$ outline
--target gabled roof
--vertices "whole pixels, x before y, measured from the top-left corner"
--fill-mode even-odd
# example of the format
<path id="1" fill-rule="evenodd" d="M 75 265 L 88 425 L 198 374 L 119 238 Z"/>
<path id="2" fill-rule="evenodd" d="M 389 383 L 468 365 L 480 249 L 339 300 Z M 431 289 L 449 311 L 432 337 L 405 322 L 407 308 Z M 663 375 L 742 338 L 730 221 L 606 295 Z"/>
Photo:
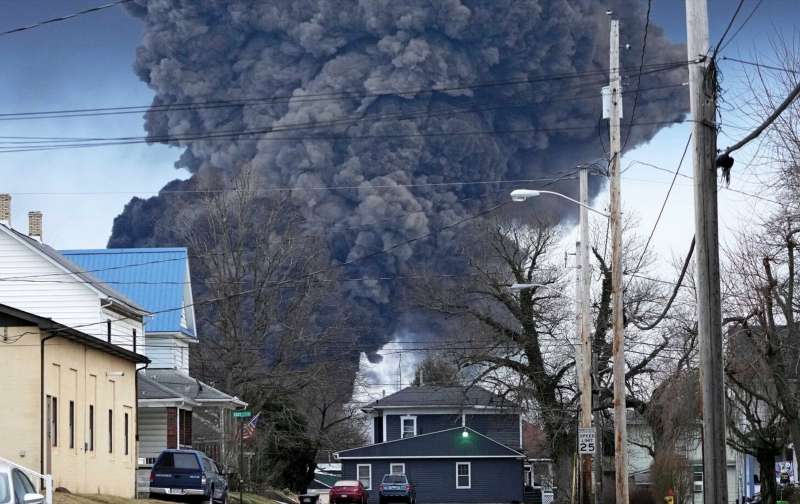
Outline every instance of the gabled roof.
<path id="1" fill-rule="evenodd" d="M 386 458 L 397 459 L 426 458 L 526 458 L 523 454 L 500 443 L 468 427 L 458 427 L 441 431 L 367 446 L 338 452 L 337 455 L 340 460 L 355 459 L 382 459 Z M 466 430 L 468 436 L 462 436 Z"/>
<path id="2" fill-rule="evenodd" d="M 176 391 L 164 386 L 148 377 L 146 371 L 139 374 L 139 378 L 138 399 L 141 400 L 155 402 L 181 402 L 193 406 L 199 406 L 199 403 L 196 402 Z"/>
<path id="3" fill-rule="evenodd" d="M 147 315 L 148 311 L 115 289 L 106 284 L 103 280 L 90 274 L 81 266 L 73 262 L 51 247 L 36 240 L 5 225 L 0 224 L 0 230 L 21 243 L 36 251 L 57 264 L 68 272 L 73 274 L 86 284 L 90 288 L 102 295 L 107 296 L 109 300 L 117 304 L 121 308 L 133 314 L 140 315 Z"/>
<path id="4" fill-rule="evenodd" d="M 70 340 L 135 363 L 150 363 L 149 359 L 144 356 L 103 340 L 56 322 L 51 319 L 42 317 L 0 303 L 0 325 L 7 326 L 19 325 L 24 326 L 29 325 L 37 327 L 48 335 Z"/>
<path id="5" fill-rule="evenodd" d="M 194 309 L 190 306 L 186 308 L 187 318 L 185 327 L 181 324 L 182 310 L 173 309 L 191 304 L 191 288 L 187 248 L 129 248 L 127 249 L 106 249 L 62 250 L 62 254 L 154 313 L 153 318 L 146 321 L 147 333 L 167 332 L 172 333 L 180 333 L 190 338 L 195 338 L 194 323 Z"/>
<path id="6" fill-rule="evenodd" d="M 248 404 L 236 397 L 231 396 L 182 372 L 172 369 L 146 369 L 142 374 L 148 381 L 159 386 L 161 392 L 151 389 L 153 394 L 165 394 L 164 398 L 155 396 L 147 398 L 140 395 L 139 399 L 171 399 L 179 397 L 200 405 L 217 405 L 221 406 L 228 405 L 232 407 L 242 407 Z M 172 397 L 166 397 L 167 393 L 163 389 L 170 391 Z"/>
<path id="7" fill-rule="evenodd" d="M 466 408 L 517 408 L 517 405 L 506 399 L 494 394 L 479 386 L 455 386 L 424 385 L 420 386 L 411 386 L 371 403 L 364 409 L 445 407 Z"/>

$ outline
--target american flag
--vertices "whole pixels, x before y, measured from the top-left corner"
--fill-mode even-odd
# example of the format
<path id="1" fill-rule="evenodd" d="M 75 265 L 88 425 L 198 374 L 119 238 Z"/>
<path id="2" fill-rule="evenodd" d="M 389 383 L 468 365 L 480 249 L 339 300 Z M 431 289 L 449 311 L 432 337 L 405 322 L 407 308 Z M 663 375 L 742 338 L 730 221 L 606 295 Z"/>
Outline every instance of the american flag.
<path id="1" fill-rule="evenodd" d="M 249 440 L 254 438 L 256 433 L 256 428 L 261 412 L 252 417 L 248 423 L 243 426 L 242 433 L 242 438 L 245 440 Z"/>

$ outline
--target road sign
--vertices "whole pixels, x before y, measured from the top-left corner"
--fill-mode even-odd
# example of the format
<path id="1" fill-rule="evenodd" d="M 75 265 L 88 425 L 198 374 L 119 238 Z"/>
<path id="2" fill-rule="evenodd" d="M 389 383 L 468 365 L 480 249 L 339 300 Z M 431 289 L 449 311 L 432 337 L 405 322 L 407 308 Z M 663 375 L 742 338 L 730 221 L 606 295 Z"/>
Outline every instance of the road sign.
<path id="1" fill-rule="evenodd" d="M 578 437 L 578 450 L 579 454 L 594 454 L 596 449 L 596 430 L 593 428 L 579 428 Z"/>
<path id="2" fill-rule="evenodd" d="M 233 417 L 238 418 L 248 418 L 252 416 L 252 412 L 248 410 L 237 410 L 233 411 Z"/>

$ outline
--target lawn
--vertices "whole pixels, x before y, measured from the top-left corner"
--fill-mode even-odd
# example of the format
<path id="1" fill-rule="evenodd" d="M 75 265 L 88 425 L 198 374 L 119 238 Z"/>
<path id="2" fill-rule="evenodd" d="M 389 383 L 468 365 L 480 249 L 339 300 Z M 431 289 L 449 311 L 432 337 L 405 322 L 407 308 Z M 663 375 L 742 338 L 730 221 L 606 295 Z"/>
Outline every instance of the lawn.
<path id="1" fill-rule="evenodd" d="M 58 492 L 54 494 L 54 504 L 165 504 L 165 502 L 156 500 L 146 499 L 140 499 L 136 500 L 119 497 L 95 494 L 91 495 L 75 494 L 70 494 Z M 288 497 L 279 501 L 253 494 L 244 493 L 244 504 L 280 504 L 281 502 L 287 504 L 292 504 L 293 500 Z M 239 504 L 239 493 L 230 493 L 229 498 L 229 504 Z"/>

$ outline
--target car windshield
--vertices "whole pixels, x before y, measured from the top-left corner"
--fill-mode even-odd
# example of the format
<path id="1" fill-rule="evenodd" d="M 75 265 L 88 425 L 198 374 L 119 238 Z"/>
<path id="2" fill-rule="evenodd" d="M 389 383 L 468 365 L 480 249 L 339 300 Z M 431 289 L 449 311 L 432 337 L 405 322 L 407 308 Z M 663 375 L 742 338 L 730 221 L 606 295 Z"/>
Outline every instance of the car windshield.
<path id="1" fill-rule="evenodd" d="M 358 482 L 353 480 L 342 480 L 342 481 L 335 482 L 334 487 L 354 487 L 358 486 Z"/>
<path id="2" fill-rule="evenodd" d="M 396 484 L 403 483 L 407 483 L 407 479 L 405 475 L 385 475 L 383 479 L 383 483 Z"/>
<path id="3" fill-rule="evenodd" d="M 4 474 L 0 474 L 0 504 L 8 503 L 11 499 L 10 488 L 9 482 L 8 475 L 3 473 Z"/>
<path id="4" fill-rule="evenodd" d="M 164 453 L 158 462 L 156 467 L 162 469 L 187 469 L 196 470 L 200 468 L 197 458 L 193 453 L 171 453 Z"/>

